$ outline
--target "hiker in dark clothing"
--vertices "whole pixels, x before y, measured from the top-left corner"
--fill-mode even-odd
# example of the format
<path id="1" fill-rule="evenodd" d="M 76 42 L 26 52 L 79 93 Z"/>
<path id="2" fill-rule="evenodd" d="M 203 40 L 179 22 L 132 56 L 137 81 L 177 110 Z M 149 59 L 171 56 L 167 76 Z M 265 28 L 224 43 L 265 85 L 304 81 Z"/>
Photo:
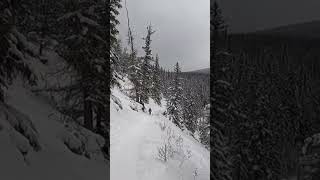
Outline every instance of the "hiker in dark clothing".
<path id="1" fill-rule="evenodd" d="M 149 115 L 150 113 L 150 116 L 152 111 L 150 107 L 149 109 Z"/>
<path id="2" fill-rule="evenodd" d="M 142 106 L 143 106 L 142 109 L 144 113 L 145 111 L 145 107 L 143 103 Z"/>
<path id="3" fill-rule="evenodd" d="M 165 116 L 167 115 L 167 114 L 165 110 L 162 114 Z"/>

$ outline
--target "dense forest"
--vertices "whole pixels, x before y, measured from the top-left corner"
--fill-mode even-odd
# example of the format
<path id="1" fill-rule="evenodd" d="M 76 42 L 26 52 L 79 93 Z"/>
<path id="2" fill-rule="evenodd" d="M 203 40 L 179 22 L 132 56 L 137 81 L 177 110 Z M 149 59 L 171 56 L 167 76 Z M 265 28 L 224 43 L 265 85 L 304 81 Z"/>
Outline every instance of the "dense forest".
<path id="1" fill-rule="evenodd" d="M 211 95 L 211 121 L 213 138 L 211 140 L 212 150 L 211 154 L 212 172 L 214 179 L 253 179 L 279 179 L 297 175 L 298 160 L 301 149 L 299 142 L 319 132 L 319 59 L 319 47 L 318 39 L 290 36 L 265 32 L 234 34 L 229 34 L 227 30 L 227 22 L 223 19 L 223 14 L 217 3 L 213 3 L 211 7 L 211 49 L 212 70 L 211 83 L 212 90 Z"/>

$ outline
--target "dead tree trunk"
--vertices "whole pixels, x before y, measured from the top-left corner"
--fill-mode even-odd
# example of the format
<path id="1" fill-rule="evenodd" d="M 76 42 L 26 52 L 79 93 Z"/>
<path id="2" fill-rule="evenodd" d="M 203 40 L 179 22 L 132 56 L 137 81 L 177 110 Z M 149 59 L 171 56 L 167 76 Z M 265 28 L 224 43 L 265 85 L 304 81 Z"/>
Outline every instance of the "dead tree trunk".
<path id="1" fill-rule="evenodd" d="M 98 105 L 96 115 L 97 113 L 96 120 L 96 129 L 98 133 L 102 135 L 103 132 L 102 121 L 103 107 L 100 105 Z"/>
<path id="2" fill-rule="evenodd" d="M 0 87 L 0 103 L 4 103 L 4 92 L 1 86 Z"/>
<path id="3" fill-rule="evenodd" d="M 83 91 L 84 105 L 83 113 L 84 119 L 84 125 L 87 129 L 92 130 L 93 130 L 93 120 L 92 115 L 93 117 L 92 108 L 92 102 L 87 98 L 89 98 L 89 94 L 87 89 L 85 87 Z"/>

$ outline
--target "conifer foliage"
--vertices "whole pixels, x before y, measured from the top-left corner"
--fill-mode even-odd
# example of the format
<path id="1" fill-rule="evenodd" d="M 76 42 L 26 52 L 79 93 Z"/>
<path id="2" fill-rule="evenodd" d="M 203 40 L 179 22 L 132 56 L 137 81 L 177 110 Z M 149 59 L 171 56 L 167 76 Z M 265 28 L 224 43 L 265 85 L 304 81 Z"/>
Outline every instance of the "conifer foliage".
<path id="1" fill-rule="evenodd" d="M 24 36 L 19 32 L 18 27 L 19 23 L 16 10 L 24 3 L 19 4 L 14 1 L 5 0 L 0 2 L 0 64 L 0 102 L 4 102 L 4 91 L 8 86 L 11 82 L 14 77 L 18 74 L 22 75 L 22 77 L 28 79 L 32 83 L 34 83 L 36 79 L 35 75 L 32 72 L 28 64 L 28 60 L 27 56 L 32 54 Z"/>
<path id="2" fill-rule="evenodd" d="M 150 24 L 147 28 L 147 34 L 145 38 L 144 37 L 145 43 L 144 47 L 142 47 L 145 52 L 144 58 L 143 59 L 141 68 L 142 72 L 141 77 L 142 84 L 141 92 L 142 90 L 141 97 L 141 102 L 143 103 L 147 103 L 149 102 L 149 98 L 151 94 L 152 82 L 152 62 L 153 62 L 151 46 L 151 36 L 155 31 L 152 30 L 152 26 Z"/>
<path id="3" fill-rule="evenodd" d="M 110 46 L 108 46 L 108 50 L 109 48 L 111 53 L 109 56 L 110 56 L 110 72 L 108 76 L 108 78 L 110 74 L 110 83 L 112 87 L 116 83 L 116 79 L 117 75 L 115 69 L 117 69 L 119 65 L 119 56 L 117 56 L 116 49 L 119 42 L 118 43 L 117 35 L 119 32 L 116 27 L 119 23 L 117 17 L 119 14 L 119 9 L 122 8 L 121 1 L 122 0 L 107 0 L 107 4 L 105 5 L 109 8 L 105 9 L 104 13 L 102 17 L 109 19 L 109 22 L 105 21 L 107 20 L 103 18 L 100 19 L 107 25 L 105 31 L 109 30 L 110 33 L 107 35 L 109 35 Z"/>
<path id="4" fill-rule="evenodd" d="M 161 105 L 161 86 L 160 74 L 159 57 L 160 56 L 156 55 L 155 65 L 153 66 L 152 77 L 151 96 L 152 98 L 158 105 Z"/>
<path id="5" fill-rule="evenodd" d="M 174 78 L 172 83 L 170 87 L 169 88 L 169 96 L 167 100 L 167 110 L 170 120 L 172 120 L 179 128 L 183 128 L 183 124 L 181 115 L 182 109 L 182 107 L 181 107 L 183 96 L 182 98 L 183 91 L 182 87 L 181 76 L 180 78 L 181 72 L 180 67 L 178 62 L 177 62 L 174 69 Z"/>
<path id="6" fill-rule="evenodd" d="M 72 118 L 79 119 L 83 119 L 83 125 L 88 129 L 96 132 L 103 136 L 106 141 L 104 150 L 108 156 L 109 127 L 109 102 L 110 86 L 115 86 L 117 75 L 116 70 L 119 69 L 119 47 L 117 37 L 118 31 L 116 26 L 120 23 L 116 18 L 119 13 L 119 8 L 121 8 L 120 0 L 113 0 L 109 1 L 99 0 L 98 1 L 92 0 L 85 1 L 77 0 L 70 0 L 61 2 L 63 9 L 56 23 L 62 27 L 57 32 L 60 44 L 58 53 L 65 59 L 68 68 L 73 74 L 73 78 L 72 83 L 67 88 L 65 99 L 67 105 L 60 110 L 70 117 L 70 112 L 74 112 Z"/>
<path id="7" fill-rule="evenodd" d="M 217 80 L 213 86 L 212 101 L 211 118 L 212 116 L 211 125 L 211 132 L 212 136 L 211 143 L 211 159 L 213 160 L 211 168 L 212 176 L 213 174 L 214 179 L 223 179 L 227 180 L 231 179 L 231 168 L 230 159 L 228 151 L 229 150 L 227 144 L 228 140 L 225 134 L 226 122 L 232 120 L 232 116 L 230 115 L 231 109 L 230 111 L 231 104 L 230 100 L 231 92 L 231 88 L 229 83 L 222 80 Z"/>
<path id="8" fill-rule="evenodd" d="M 83 109 L 84 124 L 86 128 L 93 130 L 93 101 L 95 94 L 95 78 L 100 77 L 94 75 L 97 73 L 101 73 L 102 70 L 107 70 L 107 68 L 102 68 L 104 63 L 108 63 L 109 59 L 107 59 L 108 53 L 102 50 L 109 47 L 106 38 L 109 34 L 105 31 L 107 23 L 104 23 L 106 16 L 103 16 L 107 10 L 106 5 L 101 1 L 64 1 L 64 14 L 58 18 L 58 21 L 63 27 L 59 33 L 63 35 L 60 40 L 61 43 L 60 54 L 65 59 L 67 63 L 75 72 L 75 86 L 78 86 L 75 95 L 83 101 L 78 101 L 76 108 Z"/>
<path id="9" fill-rule="evenodd" d="M 210 113 L 211 119 L 211 161 L 211 176 L 213 176 L 213 179 L 230 180 L 232 179 L 231 172 L 232 168 L 231 167 L 229 149 L 227 142 L 228 142 L 225 131 L 227 122 L 232 120 L 231 108 L 232 106 L 232 86 L 227 80 L 225 71 L 228 67 L 225 59 L 221 59 L 217 58 L 216 54 L 217 48 L 216 40 L 219 33 L 224 27 L 223 21 L 220 8 L 218 6 L 217 2 L 214 2 L 211 8 L 211 33 L 213 33 L 211 38 L 211 49 L 213 53 L 211 54 L 211 58 L 213 62 L 213 67 L 214 67 L 211 79 L 212 86 L 211 95 L 211 109 Z"/>

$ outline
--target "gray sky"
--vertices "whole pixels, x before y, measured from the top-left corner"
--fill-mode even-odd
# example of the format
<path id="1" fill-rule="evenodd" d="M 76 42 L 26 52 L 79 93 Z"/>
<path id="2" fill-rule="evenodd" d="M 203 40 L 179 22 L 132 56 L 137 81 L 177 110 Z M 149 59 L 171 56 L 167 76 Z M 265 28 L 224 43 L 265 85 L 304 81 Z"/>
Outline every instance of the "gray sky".
<path id="1" fill-rule="evenodd" d="M 153 55 L 159 54 L 160 60 L 160 65 L 168 69 L 168 68 L 173 69 L 174 64 L 178 61 L 181 65 L 183 71 L 195 70 L 198 69 L 210 67 L 210 31 L 209 27 L 210 19 L 209 0 L 127 0 L 127 5 L 129 12 L 131 27 L 135 36 L 135 45 L 141 55 L 143 55 L 142 47 L 145 43 L 142 39 L 146 34 L 146 26 L 151 23 L 155 32 L 152 37 L 152 47 Z M 120 13 L 119 20 L 121 24 L 119 25 L 120 35 L 123 44 L 127 45 L 127 24 L 126 13 L 123 0 L 123 7 Z"/>
<path id="2" fill-rule="evenodd" d="M 235 32 L 245 32 L 259 30 L 267 28 L 270 28 L 282 25 L 293 24 L 297 23 L 310 21 L 315 20 L 320 20 L 320 0 L 218 0 L 223 10 L 223 14 L 227 19 L 232 31 Z"/>

